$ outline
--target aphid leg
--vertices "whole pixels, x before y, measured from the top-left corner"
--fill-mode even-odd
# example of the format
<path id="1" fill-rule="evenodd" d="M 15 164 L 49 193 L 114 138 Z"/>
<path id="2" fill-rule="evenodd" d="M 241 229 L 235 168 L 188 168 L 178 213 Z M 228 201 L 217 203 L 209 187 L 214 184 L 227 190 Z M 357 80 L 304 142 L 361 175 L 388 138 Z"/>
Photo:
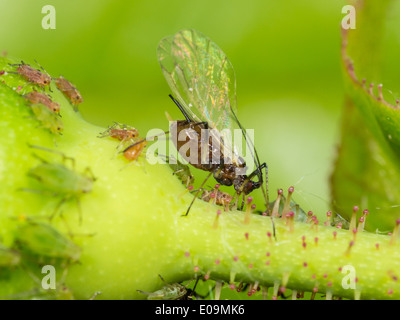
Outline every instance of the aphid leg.
<path id="1" fill-rule="evenodd" d="M 193 287 L 193 289 L 191 289 L 191 294 L 190 294 L 186 297 L 191 300 L 193 299 L 193 296 L 197 301 L 196 296 L 197 295 L 195 291 L 195 290 L 198 283 L 200 279 L 199 277 L 196 277 L 196 281 Z M 187 283 L 185 287 L 187 287 L 192 281 L 191 279 L 191 281 Z"/>
<path id="2" fill-rule="evenodd" d="M 47 163 L 45 164 L 49 163 L 49 162 L 41 157 L 35 153 L 32 153 L 33 158 L 34 157 L 43 163 Z"/>
<path id="3" fill-rule="evenodd" d="M 97 179 L 94 174 L 90 167 L 86 167 L 84 171 L 83 172 L 83 173 L 89 175 L 93 182 L 97 180 Z"/>
<path id="4" fill-rule="evenodd" d="M 266 190 L 264 190 L 263 186 L 261 183 L 261 188 L 266 201 L 267 213 L 268 216 L 270 214 L 270 210 L 269 203 L 270 205 L 269 194 L 269 186 L 268 171 L 268 167 L 266 163 L 265 165 L 265 180 Z M 261 174 L 261 171 L 260 172 Z"/>
<path id="5" fill-rule="evenodd" d="M 186 188 L 188 188 L 190 186 L 191 178 L 192 177 L 188 177 L 187 180 L 186 184 Z"/>
<path id="6" fill-rule="evenodd" d="M 191 207 L 198 196 L 200 191 L 201 191 L 206 182 L 210 177 L 212 174 L 212 172 L 210 172 L 206 178 L 202 183 L 199 188 L 199 189 L 196 194 L 193 198 L 193 199 L 190 205 L 187 210 L 185 215 L 182 216 L 187 216 L 191 208 Z"/>
<path id="7" fill-rule="evenodd" d="M 245 195 L 246 194 L 242 193 L 242 202 L 241 206 L 240 211 L 243 211 L 243 209 L 245 201 Z"/>
<path id="8" fill-rule="evenodd" d="M 268 182 L 268 167 L 266 163 L 264 162 L 251 173 L 244 182 L 239 190 L 241 191 L 246 183 L 250 180 L 257 175 L 258 176 L 265 202 L 266 209 L 267 211 L 267 216 L 269 213 L 269 201 Z M 266 190 L 267 188 L 266 192 L 263 187 L 263 183 L 264 181 L 262 177 L 262 169 L 265 169 L 266 173 Z"/>
<path id="9" fill-rule="evenodd" d="M 77 206 L 78 210 L 79 218 L 79 225 L 82 225 L 83 216 L 82 211 L 81 205 L 79 197 L 76 197 Z"/>
<path id="10" fill-rule="evenodd" d="M 234 197 L 235 197 L 234 205 L 231 207 L 234 208 L 237 210 L 239 197 L 239 193 L 236 193 Z"/>
<path id="11" fill-rule="evenodd" d="M 13 66 L 21 66 L 26 64 L 21 60 L 21 63 L 17 64 L 19 63 L 15 64 L 8 63 L 8 65 L 15 67 Z"/>
<path id="12" fill-rule="evenodd" d="M 50 215 L 49 219 L 50 223 L 52 220 L 58 212 L 62 205 L 67 201 L 67 197 L 63 197 L 65 198 L 62 198 L 60 202 L 57 205 L 54 210 L 52 214 Z"/>
<path id="13" fill-rule="evenodd" d="M 64 216 L 61 212 L 60 214 L 60 217 L 64 224 L 67 230 L 67 233 L 71 239 L 73 238 L 73 234 L 69 226 L 69 225 Z"/>
<path id="14" fill-rule="evenodd" d="M 259 182 L 261 182 L 261 187 L 266 204 L 267 215 L 270 215 L 269 200 L 268 180 L 268 167 L 266 163 L 262 163 L 253 173 L 251 173 L 249 177 L 250 179 L 259 173 L 258 178 L 259 176 Z M 263 182 L 261 171 L 263 169 L 265 169 L 266 175 L 266 191 L 264 190 L 262 182 Z M 271 217 L 271 221 L 273 229 L 273 233 L 275 240 L 276 238 L 276 233 L 275 226 L 272 215 Z"/>
<path id="15" fill-rule="evenodd" d="M 72 165 L 72 168 L 75 168 L 75 159 L 71 157 L 67 156 L 63 153 L 59 151 L 50 149 L 45 147 L 34 145 L 32 145 L 28 144 L 28 147 L 33 148 L 44 151 L 49 152 L 60 155 L 63 159 L 64 162 L 66 162 L 66 160 L 70 160 Z"/>
<path id="16" fill-rule="evenodd" d="M 181 170 L 178 170 L 172 173 L 174 176 L 176 174 L 184 171 L 184 169 L 179 169 Z"/>

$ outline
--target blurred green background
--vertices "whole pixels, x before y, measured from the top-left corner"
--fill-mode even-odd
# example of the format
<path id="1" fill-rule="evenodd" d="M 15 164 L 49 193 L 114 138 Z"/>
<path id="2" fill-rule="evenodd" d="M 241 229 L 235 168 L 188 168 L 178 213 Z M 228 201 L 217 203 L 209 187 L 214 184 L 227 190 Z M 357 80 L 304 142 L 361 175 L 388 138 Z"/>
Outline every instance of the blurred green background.
<path id="1" fill-rule="evenodd" d="M 341 0 L 227 1 L 206 0 L 198 1 L 171 0 L 167 1 L 128 1 L 94 0 L 78 1 L 0 0 L 0 51 L 6 50 L 9 55 L 32 62 L 36 58 L 52 76 L 63 75 L 78 87 L 86 101 L 79 107 L 84 118 L 97 125 L 106 126 L 116 121 L 135 126 L 143 135 L 151 128 L 167 129 L 168 123 L 163 112 L 167 111 L 175 118 L 182 117 L 168 98 L 170 91 L 158 64 L 156 50 L 159 40 L 184 28 L 194 28 L 207 35 L 222 48 L 231 61 L 236 72 L 239 118 L 245 127 L 255 129 L 255 144 L 261 159 L 269 164 L 271 194 L 278 188 L 286 189 L 291 185 L 296 186 L 295 199 L 306 210 L 312 210 L 322 216 L 330 209 L 328 178 L 332 169 L 336 143 L 339 139 L 339 123 L 344 92 L 340 64 L 340 23 L 343 15 L 341 11 L 346 2 Z M 56 30 L 42 30 L 42 6 L 51 4 L 56 8 Z M 394 31 L 386 36 L 390 47 L 398 48 L 400 35 Z M 387 79 L 394 89 L 395 75 L 388 66 Z M 396 60 L 396 51 L 387 50 L 389 62 Z M 394 18 L 387 22 L 395 29 L 399 25 Z"/>

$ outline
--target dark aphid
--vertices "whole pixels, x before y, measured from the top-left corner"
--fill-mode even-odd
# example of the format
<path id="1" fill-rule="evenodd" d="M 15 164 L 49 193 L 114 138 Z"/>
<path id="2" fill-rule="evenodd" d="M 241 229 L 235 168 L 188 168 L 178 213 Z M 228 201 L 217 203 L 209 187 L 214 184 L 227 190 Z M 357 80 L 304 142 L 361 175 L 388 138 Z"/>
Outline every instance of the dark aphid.
<path id="1" fill-rule="evenodd" d="M 42 127 L 47 129 L 51 132 L 55 134 L 59 134 L 63 131 L 64 127 L 63 123 L 59 116 L 48 108 L 48 107 L 43 104 L 39 103 L 40 104 L 33 104 L 29 106 L 34 114 L 36 119 L 41 123 Z"/>
<path id="2" fill-rule="evenodd" d="M 12 267 L 17 265 L 20 263 L 21 259 L 20 253 L 17 251 L 6 247 L 1 244 L 0 245 L 0 268 L 5 267 Z"/>
<path id="3" fill-rule="evenodd" d="M 136 290 L 139 292 L 146 295 L 148 300 L 191 300 L 196 286 L 199 278 L 197 280 L 193 290 L 186 288 L 189 283 L 185 286 L 179 283 L 175 283 L 171 284 L 167 283 L 162 277 L 163 276 L 159 275 L 160 279 L 165 283 L 164 287 L 152 293 L 146 292 L 140 290 Z"/>
<path id="4" fill-rule="evenodd" d="M 76 106 L 81 103 L 83 102 L 83 98 L 79 91 L 76 88 L 76 87 L 67 80 L 61 76 L 58 78 L 54 78 L 57 87 L 70 101 L 74 106 Z"/>
<path id="5" fill-rule="evenodd" d="M 51 77 L 47 74 L 43 73 L 40 71 L 31 67 L 30 65 L 26 64 L 22 61 L 21 60 L 21 64 L 9 64 L 12 66 L 17 66 L 16 72 L 12 72 L 8 71 L 8 73 L 15 73 L 19 74 L 23 77 L 28 81 L 32 83 L 40 86 L 44 88 L 45 86 L 49 86 L 51 82 Z"/>
<path id="6" fill-rule="evenodd" d="M 260 164 L 257 154 L 252 143 L 236 117 L 237 110 L 236 101 L 236 81 L 233 67 L 227 57 L 217 45 L 204 35 L 194 30 L 183 30 L 172 36 L 164 38 L 158 46 L 158 58 L 164 75 L 173 93 L 177 96 L 177 100 L 171 97 L 186 119 L 172 122 L 169 133 L 178 138 L 173 141 L 180 155 L 191 165 L 199 169 L 210 172 L 206 180 L 212 175 L 221 184 L 227 186 L 234 186 L 237 197 L 246 195 L 261 187 L 263 192 L 266 207 L 268 211 L 268 187 L 266 193 L 263 187 L 262 169 L 268 170 L 266 163 Z M 244 160 L 238 153 L 228 137 L 226 130 L 231 131 L 235 124 L 240 128 L 253 157 L 257 169 L 249 175 L 246 174 L 246 164 Z M 191 141 L 198 144 L 195 151 L 185 148 Z M 203 131 L 207 131 L 208 136 L 204 137 Z M 258 177 L 258 181 L 251 180 L 256 176 Z M 199 190 L 203 187 L 205 180 Z M 190 206 L 186 213 L 187 216 Z"/>
<path id="7" fill-rule="evenodd" d="M 47 95 L 40 93 L 36 91 L 32 91 L 24 95 L 25 99 L 29 101 L 30 103 L 35 104 L 42 104 L 46 106 L 49 110 L 55 113 L 59 113 L 60 111 L 60 105 L 57 103 L 51 100 Z"/>
<path id="8" fill-rule="evenodd" d="M 67 259 L 73 261 L 79 260 L 81 252 L 81 248 L 79 247 L 49 224 L 29 221 L 26 221 L 16 229 L 15 238 L 18 245 L 21 249 L 34 255 L 42 257 L 59 258 Z"/>
<path id="9" fill-rule="evenodd" d="M 39 182 L 41 187 L 39 190 L 25 189 L 23 190 L 60 197 L 61 199 L 50 219 L 52 219 L 59 209 L 66 201 L 73 200 L 77 202 L 79 209 L 80 199 L 83 195 L 91 192 L 95 178 L 88 167 L 84 172 L 77 172 L 74 168 L 74 160 L 65 156 L 65 155 L 56 151 L 42 147 L 34 146 L 30 146 L 34 148 L 58 154 L 63 157 L 64 163 L 58 162 L 49 162 L 37 156 L 41 162 L 40 164 L 30 169 L 27 175 L 35 179 Z M 67 167 L 65 164 L 66 159 L 71 160 L 73 164 L 71 168 Z M 80 214 L 80 221 L 82 219 Z"/>

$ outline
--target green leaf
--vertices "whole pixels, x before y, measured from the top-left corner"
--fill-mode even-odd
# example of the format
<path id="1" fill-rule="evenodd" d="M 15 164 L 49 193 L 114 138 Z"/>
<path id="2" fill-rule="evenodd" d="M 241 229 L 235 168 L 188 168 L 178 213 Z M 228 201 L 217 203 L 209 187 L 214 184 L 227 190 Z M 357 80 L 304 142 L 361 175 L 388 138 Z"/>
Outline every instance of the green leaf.
<path id="1" fill-rule="evenodd" d="M 380 230 L 392 230 L 396 219 L 400 216 L 397 209 L 400 202 L 400 191 L 398 187 L 400 182 L 400 110 L 393 101 L 386 101 L 382 93 L 382 85 L 376 85 L 379 75 L 379 45 L 386 13 L 390 8 L 389 1 L 374 2 L 370 1 L 362 1 L 357 7 L 358 29 L 343 31 L 342 56 L 347 94 L 342 123 L 342 137 L 335 167 L 331 181 L 332 192 L 335 209 L 346 218 L 350 219 L 349 213 L 354 205 L 369 209 L 371 213 L 367 219 L 366 228 L 371 231 Z"/>

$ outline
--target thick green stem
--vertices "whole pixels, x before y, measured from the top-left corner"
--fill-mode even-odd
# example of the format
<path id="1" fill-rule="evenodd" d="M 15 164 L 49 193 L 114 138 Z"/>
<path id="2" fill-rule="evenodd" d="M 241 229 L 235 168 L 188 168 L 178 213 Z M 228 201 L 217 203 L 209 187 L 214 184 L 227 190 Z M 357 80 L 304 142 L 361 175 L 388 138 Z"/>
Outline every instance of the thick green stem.
<path id="1" fill-rule="evenodd" d="M 245 213 L 237 211 L 222 212 L 216 224 L 217 212 L 223 208 L 200 200 L 196 201 L 188 217 L 183 216 L 192 198 L 167 165 L 145 163 L 144 157 L 130 164 L 115 150 L 119 142 L 109 138 L 97 138 L 104 129 L 85 122 L 62 95 L 53 87 L 52 98 L 61 104 L 61 111 L 64 128 L 63 135 L 55 137 L 47 129 L 39 128 L 40 123 L 34 119 L 25 99 L 20 96 L 21 92 L 12 90 L 24 82 L 15 75 L 3 75 L 6 85 L 0 85 L 1 124 L 0 129 L 0 204 L 0 230 L 4 245 L 19 250 L 16 236 L 22 215 L 33 221 L 48 221 L 61 198 L 53 195 L 21 191 L 21 188 L 36 188 L 40 185 L 26 174 L 41 162 L 34 153 L 50 162 L 68 164 L 61 156 L 29 147 L 35 145 L 54 149 L 75 160 L 70 169 L 82 173 L 89 167 L 96 178 L 91 192 L 80 196 L 80 205 L 73 199 L 67 199 L 51 224 L 83 249 L 78 263 L 56 264 L 58 274 L 68 271 L 65 282 L 77 299 L 86 299 L 101 290 L 103 299 L 146 298 L 136 290 L 153 291 L 164 285 L 159 278 L 159 274 L 169 282 L 181 281 L 208 274 L 210 278 L 228 283 L 242 281 L 260 285 L 295 289 L 301 291 L 318 291 L 343 297 L 368 299 L 387 298 L 399 298 L 400 288 L 396 279 L 400 264 L 399 244 L 389 244 L 391 237 L 361 232 L 357 233 L 353 247 L 348 247 L 354 236 L 352 232 L 319 225 L 294 222 L 287 218 L 274 218 L 275 236 L 271 218 L 252 214 L 249 224 L 244 223 Z M 0 271 L 0 296 L 8 297 L 40 287 L 42 257 L 32 266 L 32 260 L 23 253 L 20 266 L 3 267 Z M 356 290 L 342 288 L 342 281 L 345 275 L 338 270 L 352 265 L 357 277 Z M 9 68 L 3 58 L 1 68 Z M 79 222 L 79 206 L 82 213 L 82 223 Z"/>

